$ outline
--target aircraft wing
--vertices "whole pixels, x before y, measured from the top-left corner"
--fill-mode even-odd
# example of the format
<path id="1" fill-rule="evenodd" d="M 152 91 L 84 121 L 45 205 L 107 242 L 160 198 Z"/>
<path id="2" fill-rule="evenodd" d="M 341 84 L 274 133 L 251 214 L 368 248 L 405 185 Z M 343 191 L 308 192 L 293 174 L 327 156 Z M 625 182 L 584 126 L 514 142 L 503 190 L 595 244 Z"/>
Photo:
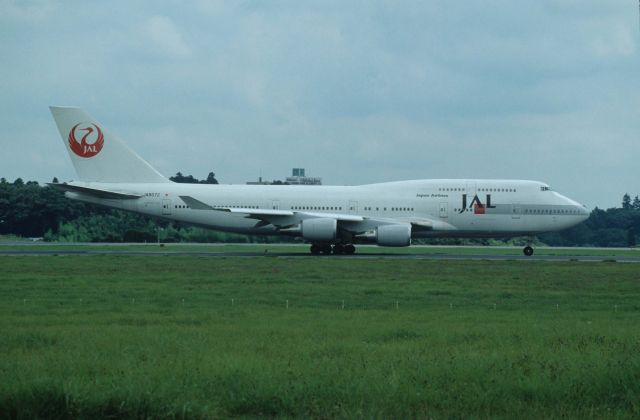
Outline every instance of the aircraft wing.
<path id="1" fill-rule="evenodd" d="M 405 224 L 410 224 L 413 231 L 438 230 L 455 230 L 453 226 L 446 222 L 434 219 L 422 217 L 389 218 L 371 217 L 349 214 L 291 210 L 221 207 L 211 206 L 190 196 L 179 196 L 190 208 L 198 210 L 220 211 L 245 215 L 245 217 L 258 220 L 256 227 L 272 225 L 281 230 L 295 230 L 304 219 L 319 218 L 328 218 L 335 219 L 341 228 L 354 233 L 362 233 L 373 230 L 382 225 Z"/>
<path id="2" fill-rule="evenodd" d="M 246 218 L 252 218 L 261 221 L 258 226 L 263 226 L 271 224 L 279 228 L 288 228 L 299 224 L 303 219 L 314 218 L 330 218 L 335 219 L 339 222 L 347 222 L 351 223 L 356 222 L 362 222 L 367 218 L 357 215 L 350 215 L 338 213 L 321 213 L 305 211 L 290 210 L 268 209 L 243 208 L 229 207 L 215 207 L 189 196 L 179 196 L 190 208 L 198 210 L 205 210 L 220 211 L 238 214 L 244 214 Z"/>

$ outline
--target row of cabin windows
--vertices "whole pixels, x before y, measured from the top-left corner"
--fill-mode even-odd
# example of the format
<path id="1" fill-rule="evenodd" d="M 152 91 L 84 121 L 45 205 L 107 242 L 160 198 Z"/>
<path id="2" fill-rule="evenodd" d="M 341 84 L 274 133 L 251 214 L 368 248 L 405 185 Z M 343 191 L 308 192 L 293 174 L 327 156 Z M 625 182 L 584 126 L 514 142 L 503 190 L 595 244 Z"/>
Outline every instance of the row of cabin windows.
<path id="1" fill-rule="evenodd" d="M 575 210 L 561 209 L 525 209 L 525 214 L 579 214 L 579 212 Z M 514 211 L 515 213 L 515 208 Z"/>
<path id="2" fill-rule="evenodd" d="M 524 212 L 526 214 L 578 214 L 578 211 L 573 210 L 561 209 L 525 209 Z M 463 210 L 459 208 L 454 208 L 453 212 L 459 212 Z M 463 211 L 472 212 L 473 208 L 468 208 Z M 513 211 L 515 214 L 517 210 L 514 207 Z"/>
<path id="3" fill-rule="evenodd" d="M 244 208 L 251 209 L 257 209 L 261 208 L 258 206 L 253 206 L 237 205 L 213 205 L 214 208 L 241 208 L 246 209 Z"/>
<path id="4" fill-rule="evenodd" d="M 343 208 L 340 206 L 292 206 L 292 210 L 310 210 L 333 211 L 342 211 Z M 239 208 L 258 209 L 258 206 L 233 206 L 215 205 L 212 207 L 221 208 Z M 403 208 L 396 207 L 392 207 L 389 211 L 414 211 L 414 208 L 402 207 Z M 175 209 L 183 208 L 187 209 L 191 207 L 184 205 L 174 205 Z M 364 211 L 373 211 L 373 207 L 364 207 Z M 381 209 L 377 206 L 374 210 L 378 211 Z M 387 211 L 387 207 L 383 207 L 383 211 Z M 163 205 L 163 208 L 168 208 L 168 205 Z M 355 210 L 352 206 L 350 210 Z"/>
<path id="5" fill-rule="evenodd" d="M 518 191 L 514 188 L 480 188 L 476 190 L 479 192 L 516 192 Z M 464 188 L 445 188 L 443 187 L 438 189 L 438 191 L 445 192 L 459 191 L 460 192 L 466 191 L 466 189 Z"/>
<path id="6" fill-rule="evenodd" d="M 578 211 L 565 209 L 525 209 L 524 214 L 578 214 Z M 319 206 L 293 206 L 292 210 L 334 210 L 341 211 L 343 207 Z M 414 211 L 414 208 L 404 207 L 392 207 L 389 211 L 403 212 Z M 240 208 L 249 208 L 258 209 L 258 206 L 213 206 L 216 207 L 225 208 L 229 207 Z M 182 208 L 191 208 L 185 205 L 175 205 L 175 209 Z M 364 207 L 364 211 L 373 211 L 373 207 Z M 375 211 L 380 211 L 380 208 L 376 206 Z M 466 211 L 470 212 L 473 208 L 467 208 Z M 456 208 L 454 209 L 455 213 L 461 210 Z M 387 211 L 387 207 L 383 207 L 383 211 Z M 163 205 L 163 208 L 168 208 L 168 205 Z M 514 208 L 514 213 L 517 211 Z"/>
<path id="7" fill-rule="evenodd" d="M 293 206 L 291 210 L 315 210 L 338 211 L 342 211 L 342 206 Z M 212 207 L 221 208 L 239 208 L 258 209 L 258 206 L 231 206 L 215 205 Z M 410 207 L 392 207 L 389 211 L 414 211 L 414 208 Z M 191 207 L 184 205 L 174 205 L 174 208 L 178 209 L 181 208 L 188 209 Z M 373 211 L 373 207 L 364 207 L 364 211 Z M 380 208 L 376 206 L 375 211 L 380 211 Z M 169 205 L 163 205 L 163 208 L 169 208 Z M 383 211 L 387 211 L 387 207 L 383 207 Z M 351 206 L 350 210 L 355 210 Z"/>
<path id="8" fill-rule="evenodd" d="M 514 188 L 479 188 L 478 191 L 481 192 L 516 192 L 518 191 Z"/>
<path id="9" fill-rule="evenodd" d="M 259 206 L 234 206 L 215 205 L 212 207 L 219 208 L 242 208 L 255 209 L 259 209 Z M 186 205 L 174 205 L 174 208 L 179 209 L 190 209 L 190 207 Z M 163 208 L 169 208 L 169 206 L 167 205 L 163 205 Z"/>
<path id="10" fill-rule="evenodd" d="M 414 208 L 406 207 L 393 207 L 388 210 L 390 211 L 406 211 L 404 212 L 410 211 L 414 211 Z M 364 207 L 364 211 L 373 211 L 373 207 Z M 374 211 L 380 211 L 380 207 L 376 207 Z M 387 211 L 387 207 L 383 207 L 381 211 Z"/>
<path id="11" fill-rule="evenodd" d="M 343 207 L 333 206 L 292 206 L 291 210 L 322 210 L 337 211 L 341 211 Z M 350 209 L 353 210 L 353 208 Z"/>
<path id="12" fill-rule="evenodd" d="M 342 211 L 342 206 L 293 206 L 291 210 L 312 210 L 335 211 Z M 258 206 L 233 206 L 215 205 L 212 207 L 221 208 L 241 208 L 258 209 Z M 405 212 L 410 211 L 414 211 L 414 208 L 410 207 L 392 207 L 389 211 L 403 211 Z M 187 209 L 191 207 L 184 205 L 174 205 L 174 208 L 179 209 Z M 373 207 L 364 207 L 364 211 L 373 211 Z M 380 211 L 380 208 L 376 206 L 375 211 Z M 387 207 L 383 207 L 383 211 L 387 211 Z M 163 205 L 163 208 L 168 208 L 168 205 Z M 349 210 L 355 210 L 352 206 Z"/>
<path id="13" fill-rule="evenodd" d="M 343 208 L 339 206 L 292 206 L 291 210 L 315 210 L 338 211 L 342 211 Z M 403 211 L 407 212 L 410 211 L 414 211 L 414 208 L 410 207 L 393 207 L 388 210 L 391 211 Z M 374 207 L 366 206 L 362 208 L 365 211 L 373 211 Z M 374 211 L 380 211 L 380 207 L 376 207 Z M 381 211 L 387 211 L 387 207 L 383 207 Z M 348 208 L 352 211 L 356 209 L 353 207 Z"/>

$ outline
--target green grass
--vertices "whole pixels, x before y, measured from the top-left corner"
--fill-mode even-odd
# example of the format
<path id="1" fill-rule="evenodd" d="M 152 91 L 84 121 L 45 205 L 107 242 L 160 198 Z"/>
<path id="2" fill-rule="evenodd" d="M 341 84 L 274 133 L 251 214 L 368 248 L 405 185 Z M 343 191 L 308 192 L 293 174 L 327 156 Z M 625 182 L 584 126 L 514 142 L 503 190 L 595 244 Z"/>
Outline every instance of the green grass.
<path id="1" fill-rule="evenodd" d="M 640 412 L 640 272 L 635 264 L 522 261 L 452 261 L 318 258 L 160 258 L 101 256 L 93 257 L 0 257 L 0 418 L 208 417 L 413 418 L 417 417 L 538 418 L 558 417 L 637 418 Z"/>

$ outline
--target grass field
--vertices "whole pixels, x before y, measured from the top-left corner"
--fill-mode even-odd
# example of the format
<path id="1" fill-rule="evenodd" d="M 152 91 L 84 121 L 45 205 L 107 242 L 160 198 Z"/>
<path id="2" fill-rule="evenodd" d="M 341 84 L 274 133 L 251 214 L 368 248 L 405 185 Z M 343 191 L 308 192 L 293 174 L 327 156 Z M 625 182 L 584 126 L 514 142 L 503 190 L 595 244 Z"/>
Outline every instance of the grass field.
<path id="1" fill-rule="evenodd" d="M 362 417 L 425 418 L 473 417 L 524 418 L 638 418 L 640 414 L 640 271 L 636 264 L 523 261 L 456 261 L 308 258 L 228 258 L 99 256 L 95 257 L 0 257 L 0 418 L 176 417 L 180 418 L 277 417 L 356 418 Z"/>

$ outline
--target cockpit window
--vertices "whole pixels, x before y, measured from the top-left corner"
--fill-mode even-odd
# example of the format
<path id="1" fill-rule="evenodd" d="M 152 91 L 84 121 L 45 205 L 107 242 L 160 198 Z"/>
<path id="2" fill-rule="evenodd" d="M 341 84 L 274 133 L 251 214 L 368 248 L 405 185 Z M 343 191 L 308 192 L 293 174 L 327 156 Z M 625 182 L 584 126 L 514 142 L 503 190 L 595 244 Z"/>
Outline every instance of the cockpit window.
<path id="1" fill-rule="evenodd" d="M 551 191 L 551 188 L 548 186 L 542 186 L 540 187 L 541 191 Z"/>

